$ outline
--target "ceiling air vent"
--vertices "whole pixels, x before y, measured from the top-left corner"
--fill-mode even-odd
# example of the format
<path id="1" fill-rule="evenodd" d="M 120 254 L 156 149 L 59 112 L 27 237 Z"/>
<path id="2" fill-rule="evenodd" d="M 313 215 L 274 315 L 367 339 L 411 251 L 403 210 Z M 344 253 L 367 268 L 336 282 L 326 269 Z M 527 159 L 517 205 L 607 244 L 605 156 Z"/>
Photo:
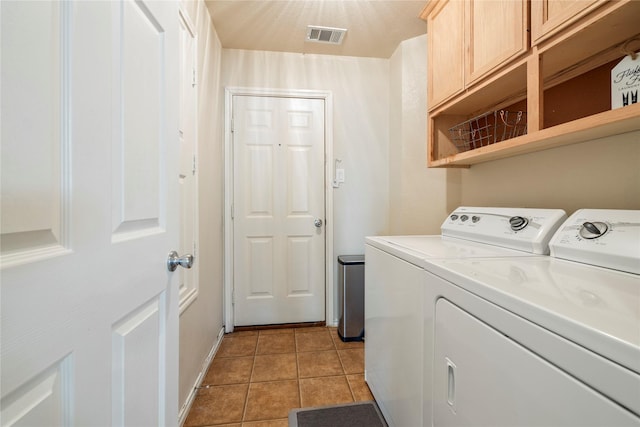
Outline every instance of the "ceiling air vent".
<path id="1" fill-rule="evenodd" d="M 312 26 L 308 26 L 307 31 L 306 41 L 323 43 L 336 44 L 341 44 L 347 31 L 346 29 L 326 27 Z"/>

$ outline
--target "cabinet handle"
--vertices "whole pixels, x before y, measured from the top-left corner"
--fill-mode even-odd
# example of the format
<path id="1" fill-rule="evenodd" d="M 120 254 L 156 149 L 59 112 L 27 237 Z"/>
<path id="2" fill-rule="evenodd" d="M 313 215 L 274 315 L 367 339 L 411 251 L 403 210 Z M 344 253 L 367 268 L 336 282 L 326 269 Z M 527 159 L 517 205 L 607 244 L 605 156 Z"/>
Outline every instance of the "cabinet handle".
<path id="1" fill-rule="evenodd" d="M 445 358 L 447 367 L 447 403 L 455 413 L 455 374 L 456 366 L 449 358 Z"/>

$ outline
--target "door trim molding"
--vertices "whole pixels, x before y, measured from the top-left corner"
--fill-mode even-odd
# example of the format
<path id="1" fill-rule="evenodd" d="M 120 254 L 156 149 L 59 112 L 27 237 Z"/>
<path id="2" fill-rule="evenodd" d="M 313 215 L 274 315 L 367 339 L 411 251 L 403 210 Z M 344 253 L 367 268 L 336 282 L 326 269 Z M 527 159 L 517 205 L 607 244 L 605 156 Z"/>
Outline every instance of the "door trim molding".
<path id="1" fill-rule="evenodd" d="M 193 78 L 196 85 L 192 102 L 194 115 L 193 133 L 194 139 L 194 153 L 193 166 L 195 170 L 193 185 L 194 196 L 193 213 L 194 218 L 193 243 L 194 247 L 185 252 L 194 254 L 195 262 L 193 266 L 193 287 L 182 292 L 179 291 L 179 312 L 180 316 L 198 298 L 199 294 L 200 270 L 199 266 L 200 238 L 199 193 L 200 189 L 199 178 L 200 174 L 199 165 L 199 147 L 200 143 L 198 127 L 198 119 L 199 115 L 198 106 L 199 102 L 198 91 L 197 59 L 198 53 L 198 36 L 192 21 L 182 3 L 179 8 L 179 19 L 185 26 L 187 30 L 193 39 Z M 181 67 L 183 55 L 181 55 L 180 62 Z M 182 230 L 179 237 L 182 241 Z"/>
<path id="2" fill-rule="evenodd" d="M 233 196 L 233 171 L 231 119 L 232 119 L 233 96 L 239 95 L 252 96 L 283 97 L 317 99 L 323 99 L 325 108 L 324 114 L 325 128 L 324 170 L 325 208 L 325 321 L 328 326 L 333 326 L 334 312 L 333 302 L 334 298 L 333 260 L 333 193 L 332 180 L 333 148 L 333 100 L 331 91 L 253 88 L 239 87 L 225 87 L 224 173 L 224 213 L 223 217 L 224 225 L 224 281 L 223 292 L 225 333 L 233 332 L 234 322 L 234 316 L 232 296 L 233 290 L 233 229 L 231 215 L 231 208 Z"/>

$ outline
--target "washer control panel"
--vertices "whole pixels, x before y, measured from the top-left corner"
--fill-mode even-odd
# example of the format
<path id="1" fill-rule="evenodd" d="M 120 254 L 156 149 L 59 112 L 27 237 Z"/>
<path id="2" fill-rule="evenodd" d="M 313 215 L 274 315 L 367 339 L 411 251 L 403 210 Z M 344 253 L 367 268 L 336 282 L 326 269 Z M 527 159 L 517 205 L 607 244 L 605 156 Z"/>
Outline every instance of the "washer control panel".
<path id="1" fill-rule="evenodd" d="M 529 252 L 533 254 L 549 254 L 548 243 L 554 233 L 566 218 L 565 212 L 558 209 L 508 208 L 473 207 L 459 207 L 446 218 L 441 228 L 443 236 L 455 237 L 492 245 Z"/>
<path id="2" fill-rule="evenodd" d="M 640 275 L 640 210 L 613 210 L 583 209 L 575 212 L 560 228 L 550 242 L 551 255 L 555 257 L 624 271 Z"/>
<path id="3" fill-rule="evenodd" d="M 586 239 L 593 239 L 598 238 L 604 235 L 609 229 L 608 225 L 606 223 L 599 221 L 593 222 L 587 221 L 582 224 L 579 232 L 580 236 Z"/>
<path id="4" fill-rule="evenodd" d="M 529 221 L 527 218 L 520 216 L 514 216 L 509 219 L 510 226 L 513 231 L 518 231 L 522 230 L 528 225 Z"/>

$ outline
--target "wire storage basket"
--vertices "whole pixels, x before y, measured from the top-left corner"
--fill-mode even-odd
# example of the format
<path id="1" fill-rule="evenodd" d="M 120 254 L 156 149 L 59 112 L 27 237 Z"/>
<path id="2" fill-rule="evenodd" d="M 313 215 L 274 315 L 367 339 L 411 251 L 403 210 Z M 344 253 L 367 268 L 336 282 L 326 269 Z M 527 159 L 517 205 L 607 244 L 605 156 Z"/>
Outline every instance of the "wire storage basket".
<path id="1" fill-rule="evenodd" d="M 462 151 L 466 151 L 478 148 L 519 136 L 527 134 L 527 123 L 526 112 L 520 111 L 495 110 L 482 114 L 455 126 L 449 129 L 452 140 L 458 149 Z"/>

